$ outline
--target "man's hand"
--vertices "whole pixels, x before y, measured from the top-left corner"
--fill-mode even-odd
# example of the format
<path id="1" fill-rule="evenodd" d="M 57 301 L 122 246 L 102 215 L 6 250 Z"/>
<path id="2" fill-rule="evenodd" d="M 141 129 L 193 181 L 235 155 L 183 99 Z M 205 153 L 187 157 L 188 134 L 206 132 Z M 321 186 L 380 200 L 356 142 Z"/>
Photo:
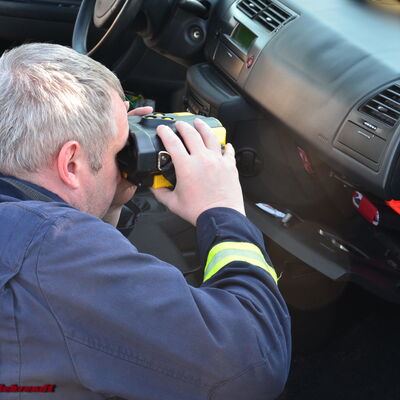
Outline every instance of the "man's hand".
<path id="1" fill-rule="evenodd" d="M 109 208 L 107 212 L 103 217 L 102 220 L 116 227 L 118 223 L 122 209 L 123 205 L 127 203 L 133 196 L 137 188 L 135 185 L 133 185 L 128 181 L 122 178 L 118 185 L 116 191 L 113 201 Z"/>
<path id="2" fill-rule="evenodd" d="M 209 125 L 197 118 L 194 123 L 195 128 L 184 122 L 178 120 L 176 127 L 184 141 L 185 146 L 174 132 L 168 126 L 158 126 L 157 133 L 171 156 L 175 169 L 177 182 L 173 191 L 166 188 L 153 190 L 155 197 L 172 211 L 195 226 L 198 216 L 205 210 L 216 207 L 230 207 L 245 215 L 243 197 L 236 166 L 233 146 L 227 144 L 223 153 L 219 142 Z"/>

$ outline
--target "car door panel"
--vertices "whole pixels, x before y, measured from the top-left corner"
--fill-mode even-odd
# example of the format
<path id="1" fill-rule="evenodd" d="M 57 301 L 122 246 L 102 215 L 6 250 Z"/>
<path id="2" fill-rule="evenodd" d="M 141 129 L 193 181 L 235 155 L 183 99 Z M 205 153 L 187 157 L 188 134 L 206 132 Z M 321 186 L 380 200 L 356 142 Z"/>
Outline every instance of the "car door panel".
<path id="1" fill-rule="evenodd" d="M 4 0 L 0 0 L 0 51 L 12 47 L 21 42 L 34 41 L 46 41 L 66 44 L 70 44 L 74 24 L 81 0 L 16 0 L 12 1 Z"/>

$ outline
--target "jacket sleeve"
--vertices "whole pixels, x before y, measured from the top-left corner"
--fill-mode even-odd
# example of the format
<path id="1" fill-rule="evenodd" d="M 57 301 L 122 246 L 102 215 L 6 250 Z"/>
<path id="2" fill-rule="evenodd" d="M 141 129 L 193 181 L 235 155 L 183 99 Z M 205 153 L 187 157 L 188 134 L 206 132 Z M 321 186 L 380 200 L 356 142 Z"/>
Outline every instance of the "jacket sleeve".
<path id="1" fill-rule="evenodd" d="M 226 399 L 235 394 L 237 399 L 247 398 L 262 399 L 276 398 L 282 390 L 286 381 L 290 366 L 291 345 L 290 322 L 286 305 L 277 287 L 278 279 L 269 257 L 265 249 L 263 235 L 248 219 L 241 214 L 231 209 L 225 208 L 215 208 L 202 213 L 197 222 L 197 234 L 200 252 L 205 266 L 203 287 L 221 289 L 236 297 L 246 312 L 247 323 L 252 327 L 259 346 L 261 359 L 259 364 L 252 364 L 240 374 L 227 380 L 221 385 L 214 387 L 213 399 Z"/>
<path id="2" fill-rule="evenodd" d="M 290 325 L 286 307 L 276 285 L 270 264 L 263 247 L 261 233 L 244 217 L 230 209 L 213 209 L 203 214 L 198 221 L 199 245 L 204 258 L 220 243 L 229 243 L 219 260 L 223 260 L 199 289 L 190 287 L 176 268 L 149 255 L 141 254 L 114 228 L 87 214 L 71 211 L 51 223 L 42 242 L 37 263 L 37 276 L 44 298 L 60 327 L 79 382 L 91 391 L 127 399 L 232 399 L 274 399 L 282 391 L 288 372 L 290 357 Z M 246 253 L 245 258 L 227 263 L 224 255 L 233 256 L 231 243 L 240 243 L 251 245 L 257 256 Z M 208 264 L 215 268 L 217 259 L 210 258 Z M 249 262 L 252 257 L 258 262 Z"/>

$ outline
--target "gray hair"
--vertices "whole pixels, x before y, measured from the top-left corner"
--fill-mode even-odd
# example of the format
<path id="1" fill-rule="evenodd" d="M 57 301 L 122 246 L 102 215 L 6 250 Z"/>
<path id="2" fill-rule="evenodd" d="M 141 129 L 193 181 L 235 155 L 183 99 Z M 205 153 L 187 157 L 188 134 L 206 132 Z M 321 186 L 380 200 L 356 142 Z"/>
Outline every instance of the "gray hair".
<path id="1" fill-rule="evenodd" d="M 122 87 L 117 77 L 104 66 L 90 58 L 64 46 L 44 43 L 32 43 L 17 47 L 3 54 L 0 61 L 0 172 L 9 175 L 15 175 L 27 172 L 37 172 L 40 168 L 49 164 L 63 145 L 70 140 L 77 140 L 88 154 L 91 167 L 94 173 L 101 168 L 103 151 L 111 138 L 117 135 L 111 100 L 113 89 L 124 99 Z"/>

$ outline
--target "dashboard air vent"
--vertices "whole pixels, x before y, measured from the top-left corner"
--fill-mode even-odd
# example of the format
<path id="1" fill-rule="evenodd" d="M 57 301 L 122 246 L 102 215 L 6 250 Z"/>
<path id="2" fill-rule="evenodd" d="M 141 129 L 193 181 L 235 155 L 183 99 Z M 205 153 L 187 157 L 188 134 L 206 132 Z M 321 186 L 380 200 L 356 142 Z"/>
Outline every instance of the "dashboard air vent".
<path id="1" fill-rule="evenodd" d="M 385 123 L 390 126 L 394 126 L 400 118 L 400 84 L 396 84 L 391 86 L 380 92 L 363 104 L 360 109 L 362 112 L 366 113 L 375 118 Z"/>
<path id="2" fill-rule="evenodd" d="M 238 4 L 238 8 L 248 16 L 252 19 L 256 20 L 266 27 L 269 31 L 273 31 L 282 25 L 292 17 L 292 15 L 280 7 L 269 0 L 241 0 Z"/>
<path id="3" fill-rule="evenodd" d="M 239 2 L 238 7 L 238 8 L 251 18 L 253 18 L 261 11 L 265 9 L 267 5 L 265 1 L 259 0 L 243 0 Z"/>
<path id="4" fill-rule="evenodd" d="M 263 24 L 270 32 L 274 30 L 285 23 L 291 16 L 291 15 L 276 5 L 271 3 L 270 5 L 257 16 L 257 20 Z"/>

